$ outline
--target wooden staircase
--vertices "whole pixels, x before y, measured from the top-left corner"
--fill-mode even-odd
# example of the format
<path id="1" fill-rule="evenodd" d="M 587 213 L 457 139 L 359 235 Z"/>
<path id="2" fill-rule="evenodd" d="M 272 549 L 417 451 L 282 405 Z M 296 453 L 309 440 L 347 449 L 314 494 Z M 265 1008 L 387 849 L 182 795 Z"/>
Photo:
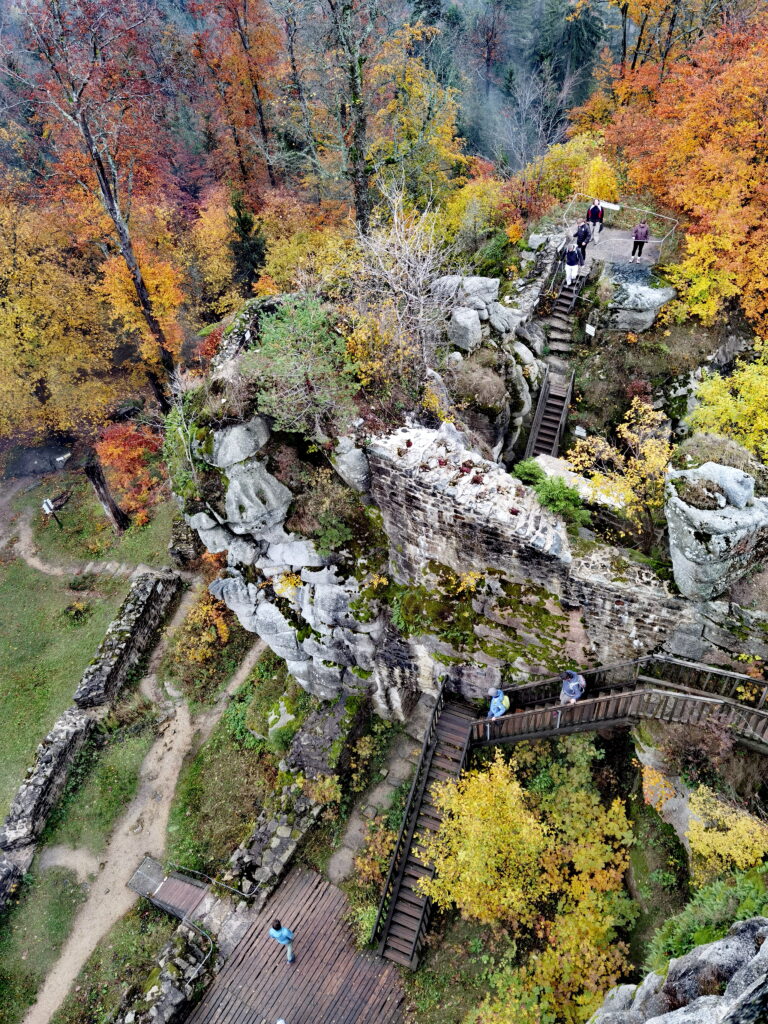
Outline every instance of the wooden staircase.
<path id="1" fill-rule="evenodd" d="M 471 725 L 476 719 L 476 711 L 456 699 L 444 700 L 441 693 L 425 738 L 421 760 L 412 787 L 373 934 L 380 956 L 411 969 L 416 968 L 431 917 L 431 902 L 417 889 L 419 879 L 432 876 L 434 871 L 419 859 L 419 835 L 439 830 L 441 815 L 429 792 L 434 783 L 456 778 L 464 767 Z"/>
<path id="2" fill-rule="evenodd" d="M 573 383 L 573 375 L 569 378 L 550 371 L 541 389 L 534 418 L 529 435 L 524 458 L 530 458 L 540 454 L 557 456 L 562 438 L 569 409 Z"/>
<path id="3" fill-rule="evenodd" d="M 730 730 L 740 743 L 768 755 L 768 686 L 744 675 L 670 657 L 652 655 L 581 672 L 587 683 L 586 696 L 572 706 L 559 704 L 560 676 L 542 679 L 505 690 L 511 701 L 511 713 L 496 719 L 479 718 L 469 706 L 440 694 L 429 726 L 392 860 L 372 937 L 381 956 L 415 970 L 429 925 L 431 904 L 417 889 L 418 880 L 435 872 L 419 859 L 418 835 L 438 830 L 442 818 L 430 794 L 432 783 L 456 778 L 465 767 L 470 750 L 483 746 L 557 737 L 573 733 L 630 726 L 644 719 L 695 726 L 713 722 Z"/>
<path id="4" fill-rule="evenodd" d="M 573 327 L 575 322 L 574 307 L 580 288 L 580 279 L 577 277 L 577 281 L 570 285 L 563 283 L 554 304 L 552 312 L 543 322 L 546 328 L 549 351 L 560 357 L 566 357 L 573 351 L 572 336 Z"/>

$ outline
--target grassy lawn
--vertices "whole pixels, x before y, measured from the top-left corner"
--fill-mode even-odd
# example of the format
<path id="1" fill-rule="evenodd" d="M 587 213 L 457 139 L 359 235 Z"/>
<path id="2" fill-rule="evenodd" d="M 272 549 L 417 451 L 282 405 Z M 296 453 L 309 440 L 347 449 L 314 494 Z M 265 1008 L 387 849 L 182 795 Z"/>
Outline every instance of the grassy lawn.
<path id="1" fill-rule="evenodd" d="M 35 487 L 19 496 L 15 503 L 17 508 L 28 507 L 34 509 L 33 524 L 34 539 L 43 558 L 51 561 L 72 560 L 88 561 L 93 559 L 119 561 L 134 564 L 142 563 L 153 566 L 164 566 L 169 564 L 167 549 L 175 506 L 170 498 L 160 503 L 151 510 L 151 520 L 146 526 L 129 528 L 119 539 L 115 534 L 88 482 L 81 473 L 68 473 L 45 478 Z M 63 528 L 59 529 L 55 522 L 43 514 L 40 508 L 43 498 L 71 489 L 73 493 L 65 507 L 58 513 Z"/>
<path id="2" fill-rule="evenodd" d="M 177 922 L 142 900 L 139 904 L 117 923 L 99 944 L 74 982 L 63 1004 L 51 1019 L 50 1024 L 94 1024 L 112 1019 L 126 988 L 132 985 L 144 987 L 155 965 L 156 957 L 175 929 Z"/>
<path id="3" fill-rule="evenodd" d="M 79 885 L 73 872 L 60 868 L 52 868 L 41 874 L 34 872 L 21 891 L 17 901 L 0 920 L 0 1024 L 18 1024 L 24 1017 L 49 969 L 53 966 L 71 929 L 72 922 L 81 902 L 85 899 L 84 888 Z"/>
<path id="4" fill-rule="evenodd" d="M 255 678 L 253 674 L 235 696 L 207 741 L 181 772 L 169 818 L 167 852 L 169 859 L 192 869 L 204 871 L 214 876 L 226 863 L 237 845 L 248 836 L 259 812 L 269 796 L 277 791 L 279 757 L 266 749 L 263 743 L 255 739 L 244 724 L 254 694 Z"/>
<path id="5" fill-rule="evenodd" d="M 137 792 L 141 765 L 154 739 L 150 709 L 131 701 L 108 720 L 108 728 L 88 743 L 73 767 L 62 799 L 54 811 L 43 839 L 50 844 L 64 844 L 75 848 L 84 847 L 98 855 L 105 847 L 115 822 Z"/>
<path id="6" fill-rule="evenodd" d="M 0 745 L 0 817 L 6 814 L 12 797 L 33 759 L 35 750 L 57 717 L 70 705 L 80 676 L 94 654 L 127 591 L 127 582 L 104 579 L 97 580 L 98 591 L 76 594 L 67 589 L 67 580 L 43 576 L 19 561 L 0 565 L 0 636 L 4 637 L 0 650 L 0 709 L 3 725 L 3 741 Z M 85 616 L 76 623 L 65 609 L 77 601 L 86 604 Z"/>

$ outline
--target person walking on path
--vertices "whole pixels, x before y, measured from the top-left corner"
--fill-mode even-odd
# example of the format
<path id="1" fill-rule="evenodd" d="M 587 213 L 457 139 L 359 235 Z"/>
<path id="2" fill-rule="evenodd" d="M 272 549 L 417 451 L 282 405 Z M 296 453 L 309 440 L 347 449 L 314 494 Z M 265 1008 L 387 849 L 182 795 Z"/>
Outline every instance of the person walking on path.
<path id="1" fill-rule="evenodd" d="M 567 287 L 574 283 L 579 274 L 579 272 L 582 261 L 580 254 L 575 245 L 572 242 L 568 247 L 565 254 L 565 263 L 566 283 Z"/>
<path id="2" fill-rule="evenodd" d="M 509 698 L 504 694 L 502 690 L 495 688 L 491 688 L 486 692 L 491 699 L 490 707 L 487 718 L 496 718 L 501 717 L 508 712 L 510 705 Z"/>
<path id="3" fill-rule="evenodd" d="M 587 222 L 591 229 L 592 234 L 591 237 L 593 242 L 597 244 L 599 240 L 599 235 L 602 229 L 604 216 L 604 211 L 602 205 L 598 199 L 594 199 L 587 213 Z"/>
<path id="4" fill-rule="evenodd" d="M 586 258 L 586 247 L 591 238 L 591 234 L 590 229 L 585 220 L 580 220 L 575 236 L 577 246 L 582 258 L 582 264 Z"/>
<path id="5" fill-rule="evenodd" d="M 275 918 L 269 931 L 269 935 L 280 944 L 286 946 L 287 950 L 287 963 L 294 963 L 295 959 L 293 948 L 294 933 L 289 929 L 281 925 L 281 921 Z"/>
<path id="6" fill-rule="evenodd" d="M 650 239 L 650 233 L 649 228 L 644 218 L 635 227 L 633 233 L 633 243 L 632 256 L 630 262 L 635 262 L 639 263 L 642 256 L 643 249 L 645 244 Z"/>

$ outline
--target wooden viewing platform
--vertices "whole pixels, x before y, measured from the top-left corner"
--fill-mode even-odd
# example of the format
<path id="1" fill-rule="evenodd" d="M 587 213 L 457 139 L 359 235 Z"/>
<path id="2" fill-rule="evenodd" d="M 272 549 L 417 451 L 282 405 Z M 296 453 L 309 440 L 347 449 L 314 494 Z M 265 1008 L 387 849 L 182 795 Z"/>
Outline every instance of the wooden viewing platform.
<path id="1" fill-rule="evenodd" d="M 292 870 L 247 932 L 203 998 L 187 1020 L 189 1024 L 272 1024 L 282 1017 L 289 1024 L 402 1024 L 404 996 L 401 979 L 395 966 L 381 959 L 355 951 L 351 931 L 344 919 L 347 903 L 344 893 L 311 870 L 297 868 Z M 268 936 L 269 927 L 275 917 L 295 933 L 295 964 L 287 965 L 285 948 Z"/>

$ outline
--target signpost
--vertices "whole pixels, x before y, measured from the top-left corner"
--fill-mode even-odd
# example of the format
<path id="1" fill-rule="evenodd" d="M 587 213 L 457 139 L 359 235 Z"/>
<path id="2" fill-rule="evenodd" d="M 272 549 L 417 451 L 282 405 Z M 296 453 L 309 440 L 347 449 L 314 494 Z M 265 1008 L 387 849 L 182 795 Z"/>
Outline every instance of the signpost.
<path id="1" fill-rule="evenodd" d="M 62 524 L 57 515 L 53 503 L 50 499 L 44 499 L 42 503 L 42 509 L 45 514 L 53 518 L 56 522 L 60 530 L 63 528 Z"/>

